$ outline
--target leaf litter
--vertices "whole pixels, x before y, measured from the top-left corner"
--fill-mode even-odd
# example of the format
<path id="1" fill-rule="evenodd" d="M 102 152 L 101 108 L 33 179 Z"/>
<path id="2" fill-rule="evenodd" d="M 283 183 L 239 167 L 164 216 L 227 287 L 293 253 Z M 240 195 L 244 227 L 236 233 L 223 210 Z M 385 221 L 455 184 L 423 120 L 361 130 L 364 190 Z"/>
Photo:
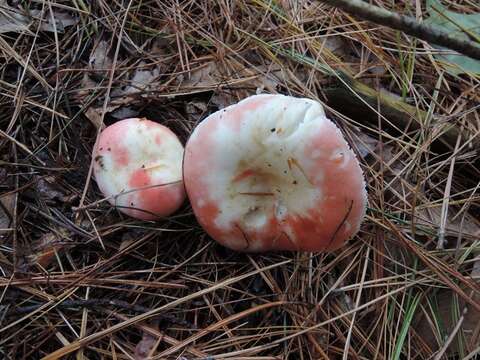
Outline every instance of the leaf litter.
<path id="1" fill-rule="evenodd" d="M 470 72 L 459 78 L 442 74 L 442 63 L 409 38 L 385 28 L 375 27 L 317 2 L 266 1 L 213 3 L 187 0 L 174 6 L 168 2 L 123 4 L 116 2 L 50 2 L 60 21 L 40 32 L 37 38 L 27 35 L 50 21 L 48 11 L 14 24 L 19 29 L 1 34 L 15 54 L 2 52 L 9 64 L 0 63 L 1 129 L 12 128 L 0 146 L 1 169 L 19 183 L 0 182 L 0 198 L 17 195 L 16 229 L 0 235 L 0 347 L 7 358 L 41 356 L 52 358 L 73 356 L 142 358 L 162 354 L 185 359 L 229 358 L 264 359 L 392 358 L 413 355 L 417 359 L 468 355 L 478 349 L 478 259 L 479 247 L 478 164 L 473 140 L 479 135 L 479 115 L 475 100 L 478 78 Z M 147 117 L 171 127 L 185 143 L 196 124 L 211 113 L 252 94 L 265 92 L 305 96 L 323 101 L 327 112 L 350 141 L 366 175 L 369 198 L 367 219 L 358 236 L 334 254 L 239 254 L 216 245 L 199 227 L 188 205 L 172 217 L 154 223 L 132 220 L 115 211 L 101 196 L 94 181 L 87 182 L 90 156 L 98 128 L 130 116 Z M 436 248 L 447 178 L 451 177 L 445 247 Z M 456 137 L 445 139 L 449 128 L 462 135 L 459 149 L 455 150 Z M 400 12 L 409 10 L 399 3 L 379 2 Z M 370 106 L 349 108 L 358 96 Z M 107 83 L 114 69 L 110 98 L 105 101 Z M 24 257 L 27 265 L 15 269 L 13 258 Z M 455 12 L 478 13 L 474 6 L 465 5 Z M 55 84 L 58 58 L 62 82 Z M 176 321 L 155 324 L 162 315 Z M 41 157 L 45 164 L 39 164 L 26 150 Z M 348 75 L 340 78 L 330 71 L 339 69 Z M 453 174 L 448 175 L 452 158 L 456 160 Z M 353 88 L 345 97 L 337 89 Z M 115 70 L 113 58 L 119 44 Z M 22 76 L 26 62 L 30 69 Z"/>
<path id="2" fill-rule="evenodd" d="M 79 19 L 68 12 L 57 9 L 53 10 L 53 15 L 47 12 L 36 9 L 31 9 L 27 12 L 18 7 L 16 8 L 9 6 L 7 1 L 2 0 L 0 3 L 0 34 L 5 33 L 13 33 L 30 32 L 35 31 L 35 23 L 38 27 L 38 30 L 48 32 L 54 32 L 63 33 L 66 28 L 77 24 Z"/>

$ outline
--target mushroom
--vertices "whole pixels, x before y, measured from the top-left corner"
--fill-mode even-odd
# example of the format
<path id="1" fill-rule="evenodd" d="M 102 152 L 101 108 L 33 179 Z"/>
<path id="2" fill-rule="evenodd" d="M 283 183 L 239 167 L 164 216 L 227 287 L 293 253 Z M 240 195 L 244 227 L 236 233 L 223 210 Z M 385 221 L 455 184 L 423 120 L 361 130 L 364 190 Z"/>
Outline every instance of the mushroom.
<path id="1" fill-rule="evenodd" d="M 180 207 L 185 198 L 185 193 L 182 178 L 182 161 L 184 150 L 182 145 L 176 135 L 169 129 L 162 125 L 144 118 L 129 118 L 115 123 L 104 129 L 98 139 L 93 152 L 93 167 L 95 179 L 101 192 L 108 198 L 110 203 L 115 206 L 122 212 L 132 217 L 145 220 L 153 220 L 170 215 Z"/>
<path id="2" fill-rule="evenodd" d="M 326 117 L 321 104 L 309 99 L 264 94 L 252 96 L 212 114 L 196 127 L 186 145 L 184 161 L 184 180 L 187 193 L 198 221 L 210 236 L 228 248 L 251 252 L 271 250 L 329 251 L 337 249 L 358 232 L 361 223 L 365 215 L 367 197 L 364 178 L 357 159 L 336 125 Z"/>

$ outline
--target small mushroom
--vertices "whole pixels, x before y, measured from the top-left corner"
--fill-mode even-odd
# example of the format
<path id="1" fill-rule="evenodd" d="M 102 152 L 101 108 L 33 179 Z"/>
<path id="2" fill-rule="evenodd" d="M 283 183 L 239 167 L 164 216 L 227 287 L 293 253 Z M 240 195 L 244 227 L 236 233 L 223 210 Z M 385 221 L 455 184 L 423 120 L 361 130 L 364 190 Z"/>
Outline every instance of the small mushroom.
<path id="1" fill-rule="evenodd" d="M 155 122 L 142 118 L 130 118 L 115 123 L 103 130 L 94 148 L 93 155 L 94 162 L 93 167 L 95 179 L 101 191 L 109 200 L 111 204 L 115 206 L 122 212 L 132 217 L 145 220 L 153 220 L 170 215 L 180 207 L 186 197 L 182 180 L 182 161 L 184 150 L 182 145 L 176 135 L 168 128 Z"/>
<path id="2" fill-rule="evenodd" d="M 199 222 L 210 236 L 225 246 L 232 249 L 253 252 L 272 250 L 329 251 L 339 248 L 349 239 L 356 234 L 365 215 L 367 197 L 364 178 L 358 161 L 336 125 L 327 118 L 321 105 L 314 100 L 277 95 L 254 95 L 211 115 L 197 126 L 186 145 L 184 161 L 184 182 L 194 212 Z"/>

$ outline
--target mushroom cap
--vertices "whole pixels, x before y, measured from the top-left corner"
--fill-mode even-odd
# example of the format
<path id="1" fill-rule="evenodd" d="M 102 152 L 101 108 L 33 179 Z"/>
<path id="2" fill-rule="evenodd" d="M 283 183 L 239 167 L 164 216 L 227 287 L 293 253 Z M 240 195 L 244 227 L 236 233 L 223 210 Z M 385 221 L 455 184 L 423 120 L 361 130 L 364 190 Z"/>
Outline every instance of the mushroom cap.
<path id="1" fill-rule="evenodd" d="M 182 164 L 184 149 L 177 136 L 168 128 L 155 122 L 142 118 L 129 118 L 115 123 L 104 129 L 100 135 L 94 148 L 93 155 L 94 163 L 93 168 L 96 181 L 101 191 L 111 204 L 115 206 L 122 212 L 132 217 L 145 220 L 153 220 L 170 215 L 180 207 L 185 198 L 185 193 L 182 178 Z"/>
<path id="2" fill-rule="evenodd" d="M 279 95 L 254 95 L 209 116 L 195 128 L 185 148 L 184 167 L 184 182 L 194 212 L 199 222 L 208 234 L 218 242 L 231 249 L 252 252 L 271 250 L 332 251 L 340 247 L 357 232 L 365 215 L 367 198 L 363 174 L 355 155 L 334 123 L 328 120 L 320 103 L 312 100 Z"/>

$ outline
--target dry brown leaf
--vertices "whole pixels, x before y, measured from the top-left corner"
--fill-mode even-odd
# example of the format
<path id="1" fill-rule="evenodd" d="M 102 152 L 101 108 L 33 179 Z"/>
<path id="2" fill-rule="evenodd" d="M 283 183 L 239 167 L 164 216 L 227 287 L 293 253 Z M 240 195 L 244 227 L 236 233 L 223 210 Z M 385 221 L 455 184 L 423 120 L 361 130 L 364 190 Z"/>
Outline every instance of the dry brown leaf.
<path id="1" fill-rule="evenodd" d="M 478 346 L 480 325 L 480 312 L 460 299 L 458 301 L 458 309 L 460 313 L 458 316 L 454 316 L 454 301 L 455 293 L 450 290 L 441 290 L 436 295 L 438 308 L 434 310 L 441 322 L 443 333 L 438 335 L 438 330 L 427 317 L 424 312 L 417 312 L 414 322 L 416 331 L 421 337 L 424 342 L 434 351 L 440 348 L 444 345 L 446 339 L 453 331 L 459 320 L 459 316 L 464 312 L 464 318 L 456 337 L 451 343 L 447 350 L 448 354 L 453 355 L 459 353 L 459 347 L 458 336 L 462 333 L 466 341 L 464 344 L 464 352 L 468 353 Z M 471 274 L 472 278 L 480 276 L 480 256 L 474 264 Z M 424 308 L 429 314 L 428 298 L 425 298 L 422 302 Z M 474 301 L 480 301 L 480 295 L 476 292 L 473 296 Z"/>
<path id="2" fill-rule="evenodd" d="M 63 33 L 66 27 L 74 25 L 78 23 L 78 18 L 67 12 L 57 9 L 53 9 L 53 19 L 49 12 L 44 12 L 42 15 L 42 11 L 37 9 L 30 9 L 28 16 L 19 9 L 11 7 L 4 1 L 0 1 L 0 33 L 28 31 L 31 24 L 35 21 L 40 21 L 39 30 L 49 32 L 55 32 Z"/>
<path id="3" fill-rule="evenodd" d="M 480 236 L 480 225 L 478 221 L 468 214 L 456 216 L 455 207 L 449 207 L 449 214 L 446 225 L 445 232 L 445 236 L 453 236 L 457 237 L 460 234 L 472 236 Z M 416 211 L 416 224 L 430 227 L 434 226 L 435 228 L 439 226 L 441 222 L 441 218 L 442 210 L 440 206 L 423 209 Z"/>
<path id="4" fill-rule="evenodd" d="M 15 203 L 15 195 L 14 193 L 0 196 L 0 239 L 3 234 L 7 233 L 9 228 L 10 228 L 13 216 Z"/>
<path id="5" fill-rule="evenodd" d="M 102 108 L 100 107 L 90 107 L 83 113 L 97 129 L 100 128 L 102 129 L 105 128 L 105 124 L 103 124 L 102 117 Z"/>
<path id="6" fill-rule="evenodd" d="M 362 159 L 366 158 L 369 155 L 375 153 L 380 142 L 375 138 L 361 131 L 357 128 L 354 133 L 353 137 L 355 141 L 351 144 L 358 153 Z"/>
<path id="7" fill-rule="evenodd" d="M 119 251 L 122 251 L 133 243 L 138 239 L 135 235 L 135 234 L 131 232 L 128 232 L 124 234 L 123 233 L 119 247 Z"/>
<path id="8" fill-rule="evenodd" d="M 217 87 L 222 80 L 221 72 L 219 68 L 221 66 L 215 62 L 209 62 L 194 70 L 185 75 L 186 74 L 181 74 L 176 78 L 181 88 L 190 89 L 194 88 L 198 90 L 199 89 L 211 89 Z"/>
<path id="9" fill-rule="evenodd" d="M 212 61 L 192 71 L 186 75 L 182 74 L 177 77 L 178 86 L 180 91 L 214 91 L 210 103 L 221 109 L 239 101 L 240 99 L 253 94 L 265 92 L 272 93 L 276 93 L 280 81 L 279 78 L 282 73 L 281 67 L 275 63 L 267 65 L 260 65 L 252 68 L 238 67 L 233 63 L 227 65 L 232 68 L 227 71 L 224 64 Z M 233 77 L 228 75 L 230 72 L 236 75 Z M 225 79 L 229 79 L 228 83 Z"/>
<path id="10" fill-rule="evenodd" d="M 134 71 L 133 75 L 129 81 L 129 85 L 119 88 L 113 89 L 111 95 L 114 100 L 112 100 L 112 104 L 118 105 L 119 104 L 125 105 L 135 100 L 140 95 L 144 95 L 143 93 L 156 89 L 155 82 L 161 73 L 159 66 L 156 66 L 151 69 L 145 68 L 145 63 L 141 62 L 139 68 Z"/>
<path id="11" fill-rule="evenodd" d="M 205 102 L 199 101 L 191 101 L 187 103 L 186 102 L 185 109 L 187 114 L 189 118 L 194 120 L 196 121 L 200 121 L 203 116 L 207 113 L 207 105 Z"/>
<path id="12" fill-rule="evenodd" d="M 150 49 L 149 54 L 157 58 L 163 58 L 168 56 L 168 48 L 170 45 L 171 41 L 164 37 L 156 37 L 152 40 Z M 160 30 L 161 29 L 158 30 L 166 34 L 170 31 L 168 31 L 168 25 L 167 27 Z M 170 34 L 174 36 L 174 33 Z"/>
<path id="13" fill-rule="evenodd" d="M 53 201 L 57 200 L 61 202 L 68 203 L 72 202 L 78 195 L 72 194 L 66 194 L 59 189 L 61 188 L 57 186 L 55 178 L 51 176 L 46 177 L 37 177 L 36 188 L 37 192 L 43 199 L 47 200 L 51 200 Z"/>
<path id="14" fill-rule="evenodd" d="M 103 106 L 91 106 L 83 113 L 97 129 L 100 127 L 103 129 L 107 126 L 102 122 L 102 116 Z M 105 114 L 114 112 L 118 111 L 117 109 L 121 110 L 123 105 L 131 105 L 132 99 L 129 97 L 125 97 L 119 99 L 114 102 L 111 102 L 109 106 L 107 106 L 105 110 Z M 129 115 L 125 117 L 133 117 L 139 114 L 135 110 L 129 111 L 125 110 L 125 114 Z M 117 114 L 115 113 L 111 114 L 118 119 L 123 119 L 123 113 L 121 112 Z"/>
<path id="15" fill-rule="evenodd" d="M 351 50 L 351 47 L 345 39 L 340 35 L 336 35 L 334 36 L 330 36 L 324 37 L 326 38 L 322 40 L 322 46 L 323 46 L 331 51 L 337 55 L 344 55 L 348 54 Z"/>
<path id="16" fill-rule="evenodd" d="M 90 77 L 88 73 L 84 73 L 84 75 L 81 81 L 81 87 L 78 92 L 78 98 L 82 101 L 90 95 L 91 95 L 93 90 L 98 84 Z M 91 105 L 84 112 L 84 114 L 96 128 L 102 127 L 102 130 L 105 126 L 102 123 L 102 106 L 95 106 Z M 118 107 L 116 107 L 110 110 L 114 110 Z"/>
<path id="17" fill-rule="evenodd" d="M 126 96 L 152 90 L 154 82 L 160 75 L 160 67 L 156 67 L 152 69 L 139 69 L 135 70 L 134 74 L 130 82 L 131 85 L 129 85 L 122 90 L 117 94 L 112 93 L 112 95 L 119 96 Z"/>
<path id="18" fill-rule="evenodd" d="M 32 16 L 37 17 L 42 20 L 40 26 L 40 30 L 42 31 L 63 33 L 66 27 L 72 26 L 78 23 L 79 19 L 64 11 L 58 10 L 53 10 L 53 20 L 50 12 L 45 13 L 42 19 L 42 15 L 40 10 L 31 10 L 30 13 Z"/>
<path id="19" fill-rule="evenodd" d="M 473 267 L 471 274 L 471 276 L 475 278 L 476 280 L 480 281 L 480 256 L 478 256 L 475 261 Z"/>
<path id="20" fill-rule="evenodd" d="M 29 264 L 38 264 L 43 267 L 47 267 L 52 261 L 54 257 L 56 252 L 61 249 L 64 245 L 64 239 L 68 237 L 68 233 L 65 229 L 61 228 L 53 232 L 45 233 L 37 240 L 32 245 L 32 254 L 28 256 Z"/>
<path id="21" fill-rule="evenodd" d="M 379 77 L 380 77 L 386 74 L 387 72 L 387 70 L 385 66 L 381 64 L 377 64 L 379 65 L 374 65 L 369 68 L 368 72 Z"/>
<path id="22" fill-rule="evenodd" d="M 19 14 L 19 10 L 8 6 L 6 1 L 0 1 L 0 34 L 10 32 L 20 32 L 28 30 L 31 23 L 30 19 L 26 16 L 20 13 Z"/>
<path id="23" fill-rule="evenodd" d="M 15 209 L 16 193 L 6 193 L 4 194 L 0 194 L 0 244 L 3 237 L 9 233 L 11 228 Z M 5 168 L 0 168 L 0 184 L 2 185 L 9 184 L 8 173 Z"/>
<path id="24" fill-rule="evenodd" d="M 214 105 L 218 107 L 218 109 L 222 109 L 236 102 L 236 98 L 230 94 L 224 91 L 217 91 L 219 92 L 215 92 L 211 99 L 211 103 Z"/>
<path id="25" fill-rule="evenodd" d="M 145 360 L 150 358 L 158 345 L 158 338 L 146 332 L 143 332 L 142 338 L 140 342 L 136 345 L 135 349 L 134 358 L 136 360 Z M 150 326 L 158 330 L 158 322 Z"/>
<path id="26" fill-rule="evenodd" d="M 99 41 L 95 46 L 90 55 L 89 62 L 89 66 L 91 70 L 98 70 L 98 74 L 94 71 L 91 75 L 87 72 L 85 72 L 81 81 L 81 87 L 78 92 L 78 98 L 82 101 L 90 96 L 95 88 L 97 87 L 97 82 L 92 79 L 97 77 L 102 74 L 101 70 L 106 70 L 113 64 L 108 54 L 108 45 L 106 41 Z M 92 105 L 85 110 L 84 114 L 97 129 L 100 127 L 104 128 L 102 121 L 102 107 Z"/>
<path id="27" fill-rule="evenodd" d="M 77 96 L 82 100 L 92 94 L 93 90 L 97 87 L 97 83 L 91 79 L 91 78 L 87 72 L 85 72 L 80 83 L 81 83 L 81 86 L 77 93 Z"/>
<path id="28" fill-rule="evenodd" d="M 109 55 L 109 51 L 110 49 L 109 44 L 105 41 L 101 39 L 94 47 L 90 55 L 89 64 L 90 68 L 99 72 L 98 75 L 103 75 L 103 73 L 109 70 L 112 66 L 113 61 Z"/>
<path id="29" fill-rule="evenodd" d="M 105 114 L 110 113 L 115 119 L 123 119 L 138 116 L 138 111 L 134 110 L 131 105 L 139 102 L 139 96 L 145 95 L 144 93 L 155 89 L 155 81 L 160 75 L 160 67 L 157 66 L 152 69 L 144 69 L 142 65 L 140 68 L 134 71 L 130 84 L 122 88 L 116 88 L 112 90 L 111 95 L 112 99 L 105 110 Z M 93 54 L 91 58 L 91 67 L 100 69 L 104 66 L 111 66 L 111 62 L 108 57 L 103 57 L 99 54 L 105 54 L 101 51 L 105 50 L 106 42 L 100 42 Z M 92 105 L 85 110 L 84 114 L 92 123 L 96 128 L 100 127 L 104 128 L 102 121 L 102 116 L 103 106 L 96 105 Z M 81 98 L 89 95 L 91 91 L 97 84 L 90 75 L 85 74 L 82 80 L 82 90 L 78 93 Z"/>
<path id="30" fill-rule="evenodd" d="M 262 65 L 249 69 L 244 67 L 240 68 L 236 68 L 233 64 L 229 64 L 232 66 L 231 72 L 236 76 L 226 76 L 229 74 L 221 63 L 212 61 L 190 72 L 186 75 L 182 74 L 177 77 L 177 81 L 182 89 L 209 90 L 213 90 L 220 86 L 227 86 L 231 88 L 236 86 L 237 84 L 243 88 L 248 86 L 256 90 L 257 94 L 266 90 L 269 92 L 275 92 L 278 85 L 276 75 L 281 73 L 282 70 L 280 66 L 274 63 L 267 65 Z M 228 77 L 229 81 L 225 81 Z"/>
<path id="31" fill-rule="evenodd" d="M 256 87 L 256 94 L 266 91 L 270 93 L 276 93 L 279 82 L 278 76 L 279 78 L 283 73 L 281 66 L 275 63 L 272 63 L 268 65 L 255 66 L 255 73 L 256 77 L 252 81 L 252 85 Z"/>
<path id="32" fill-rule="evenodd" d="M 124 119 L 137 117 L 139 116 L 139 112 L 133 108 L 129 106 L 124 106 L 112 111 L 109 115 L 118 120 Z"/>

